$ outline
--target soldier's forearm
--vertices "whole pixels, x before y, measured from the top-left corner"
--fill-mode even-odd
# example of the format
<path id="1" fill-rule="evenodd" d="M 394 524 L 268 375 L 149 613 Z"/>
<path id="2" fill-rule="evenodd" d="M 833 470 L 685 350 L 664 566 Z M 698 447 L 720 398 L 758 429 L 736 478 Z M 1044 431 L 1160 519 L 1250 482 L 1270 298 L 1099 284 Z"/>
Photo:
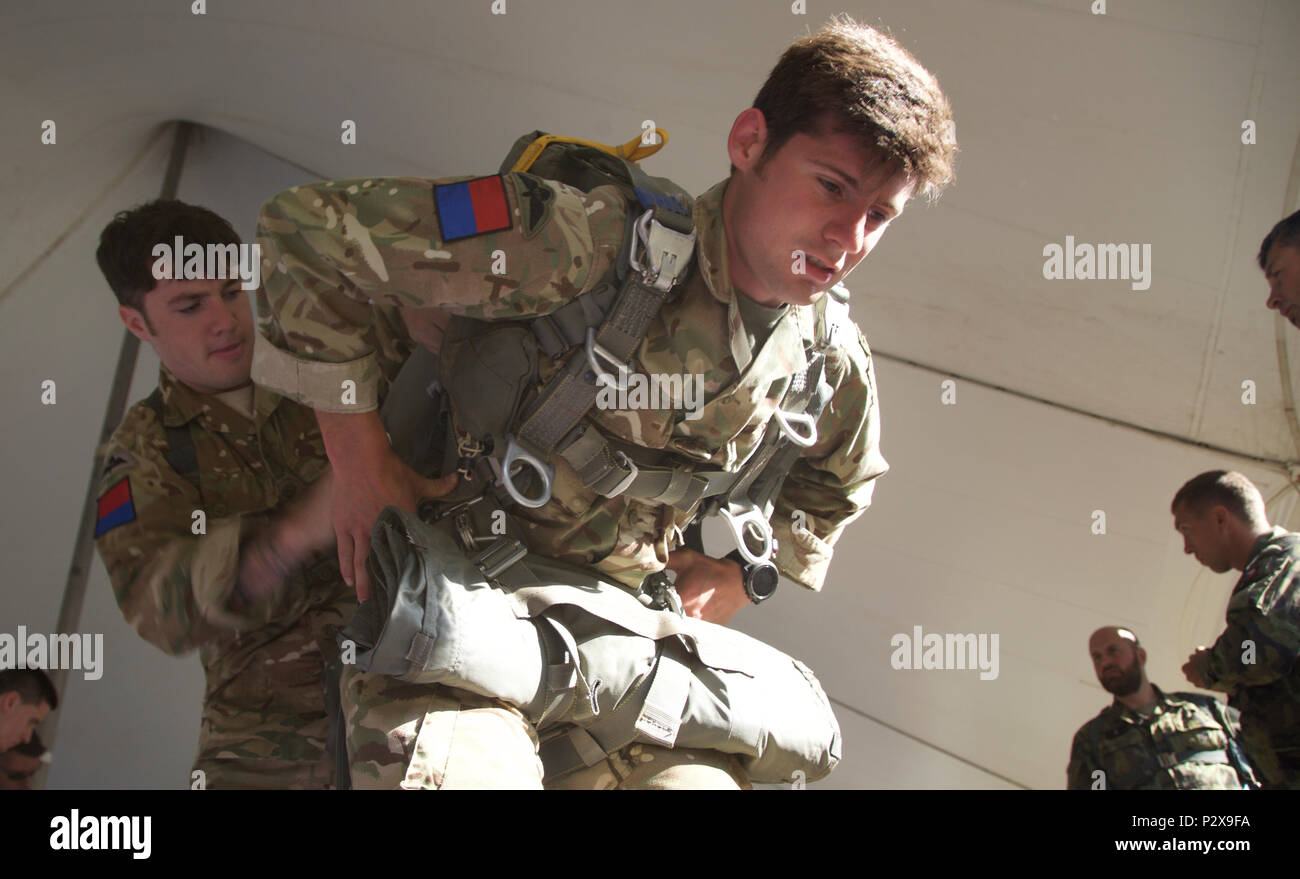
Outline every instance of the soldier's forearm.
<path id="1" fill-rule="evenodd" d="M 355 414 L 337 414 L 318 410 L 317 414 L 327 455 L 336 473 L 348 475 L 355 473 L 377 470 L 379 460 L 391 451 L 387 436 L 378 411 Z"/>

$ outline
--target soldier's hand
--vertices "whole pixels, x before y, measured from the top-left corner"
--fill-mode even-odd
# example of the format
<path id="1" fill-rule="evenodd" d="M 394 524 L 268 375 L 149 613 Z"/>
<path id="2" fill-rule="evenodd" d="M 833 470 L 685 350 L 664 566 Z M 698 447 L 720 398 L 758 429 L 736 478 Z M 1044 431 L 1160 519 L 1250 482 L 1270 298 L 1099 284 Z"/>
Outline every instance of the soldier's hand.
<path id="1" fill-rule="evenodd" d="M 744 588 L 740 566 L 729 560 L 715 559 L 687 548 L 680 548 L 670 553 L 666 568 L 676 573 L 675 586 L 686 615 L 725 626 L 738 610 L 750 602 Z"/>
<path id="2" fill-rule="evenodd" d="M 371 589 L 365 567 L 371 531 L 380 512 L 389 505 L 413 512 L 422 498 L 443 496 L 455 488 L 460 475 L 454 473 L 437 480 L 426 480 L 417 474 L 392 452 L 377 412 L 348 415 L 317 411 L 317 415 L 333 470 L 332 512 L 331 519 L 336 537 L 340 571 L 346 583 L 356 589 L 359 601 L 368 599 Z"/>
<path id="3" fill-rule="evenodd" d="M 333 495 L 333 523 L 338 542 L 340 569 L 347 583 L 356 588 L 358 600 L 363 602 L 369 598 L 371 586 L 365 566 L 369 551 L 370 535 L 380 512 L 387 506 L 394 506 L 414 513 L 421 499 L 441 497 L 454 490 L 459 479 L 457 472 L 435 480 L 426 480 L 409 467 L 390 450 L 379 458 L 376 469 L 369 474 L 359 471 L 337 475 Z"/>
<path id="4" fill-rule="evenodd" d="M 1195 686 L 1208 689 L 1208 684 L 1204 675 L 1204 664 L 1208 658 L 1209 648 L 1202 646 L 1190 655 L 1187 662 L 1183 665 L 1182 670 L 1188 681 Z"/>

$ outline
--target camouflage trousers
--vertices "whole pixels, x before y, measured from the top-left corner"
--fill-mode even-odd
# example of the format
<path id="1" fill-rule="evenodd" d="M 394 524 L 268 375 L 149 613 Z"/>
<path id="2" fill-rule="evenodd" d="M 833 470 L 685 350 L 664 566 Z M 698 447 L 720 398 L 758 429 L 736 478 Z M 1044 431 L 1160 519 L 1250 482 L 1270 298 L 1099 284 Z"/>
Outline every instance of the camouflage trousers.
<path id="1" fill-rule="evenodd" d="M 542 789 L 544 780 L 535 727 L 515 708 L 506 703 L 449 687 L 413 684 L 347 667 L 342 671 L 341 699 L 347 730 L 347 747 L 353 789 Z M 605 761 L 545 784 L 545 789 L 749 789 L 750 785 L 735 758 L 717 752 L 686 749 L 668 749 L 635 743 L 608 757 Z"/>

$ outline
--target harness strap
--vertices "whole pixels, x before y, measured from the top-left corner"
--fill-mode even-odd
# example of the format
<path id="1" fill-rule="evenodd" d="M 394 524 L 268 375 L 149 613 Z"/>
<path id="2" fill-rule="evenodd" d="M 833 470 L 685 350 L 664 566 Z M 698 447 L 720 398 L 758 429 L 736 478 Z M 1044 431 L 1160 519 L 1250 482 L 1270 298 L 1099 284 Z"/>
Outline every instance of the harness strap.
<path id="1" fill-rule="evenodd" d="M 164 456 L 171 469 L 192 484 L 201 493 L 197 455 L 189 425 L 179 427 L 167 426 L 163 420 L 163 402 L 160 388 L 155 388 L 153 392 L 145 398 L 145 402 L 156 414 L 165 434 L 167 446 Z"/>

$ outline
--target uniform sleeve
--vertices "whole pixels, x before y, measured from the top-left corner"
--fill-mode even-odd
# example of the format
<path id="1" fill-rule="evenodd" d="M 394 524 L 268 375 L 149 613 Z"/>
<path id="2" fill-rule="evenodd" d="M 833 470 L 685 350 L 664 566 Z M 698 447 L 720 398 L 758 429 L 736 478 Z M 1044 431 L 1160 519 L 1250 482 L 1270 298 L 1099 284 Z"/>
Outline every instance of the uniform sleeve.
<path id="1" fill-rule="evenodd" d="M 1228 625 L 1212 647 L 1205 669 L 1209 688 L 1231 693 L 1241 688 L 1268 685 L 1288 675 L 1300 655 L 1300 633 L 1295 626 L 1283 618 L 1264 612 L 1262 605 L 1271 589 L 1268 583 L 1252 584 L 1236 593 L 1230 598 L 1226 615 Z"/>
<path id="2" fill-rule="evenodd" d="M 873 367 L 866 342 L 854 326 L 839 362 L 828 365 L 828 376 L 835 388 L 832 398 L 818 420 L 818 442 L 797 459 L 783 485 L 776 502 L 772 520 L 773 534 L 779 542 L 776 562 L 783 575 L 812 590 L 821 590 L 831 561 L 833 548 L 848 525 L 870 506 L 876 478 L 889 469 L 880 451 L 880 415 Z"/>
<path id="3" fill-rule="evenodd" d="M 261 250 L 263 282 L 257 293 L 260 333 L 271 345 L 259 345 L 254 355 L 253 380 L 320 411 L 362 413 L 377 408 L 380 370 L 368 331 L 374 305 L 423 308 L 433 306 L 478 319 L 522 318 L 548 313 L 596 284 L 621 250 L 625 217 L 624 200 L 615 188 L 601 185 L 588 193 L 528 174 L 514 173 L 476 179 L 381 178 L 337 181 L 297 187 L 273 197 L 260 211 L 257 236 Z"/>
<path id="4" fill-rule="evenodd" d="M 169 654 L 183 654 L 222 632 L 265 625 L 270 616 L 268 604 L 242 609 L 234 595 L 241 540 L 266 521 L 262 516 L 207 519 L 205 534 L 194 534 L 194 511 L 203 509 L 197 490 L 165 462 L 161 429 L 153 411 L 138 405 L 111 439 L 99 493 L 96 546 L 108 572 L 117 603 L 128 623 L 144 638 Z"/>
<path id="5" fill-rule="evenodd" d="M 1097 759 L 1088 743 L 1088 738 L 1085 734 L 1086 726 L 1076 733 L 1072 743 L 1070 758 L 1067 769 L 1067 790 L 1092 790 L 1094 783 L 1093 773 L 1100 768 Z"/>

